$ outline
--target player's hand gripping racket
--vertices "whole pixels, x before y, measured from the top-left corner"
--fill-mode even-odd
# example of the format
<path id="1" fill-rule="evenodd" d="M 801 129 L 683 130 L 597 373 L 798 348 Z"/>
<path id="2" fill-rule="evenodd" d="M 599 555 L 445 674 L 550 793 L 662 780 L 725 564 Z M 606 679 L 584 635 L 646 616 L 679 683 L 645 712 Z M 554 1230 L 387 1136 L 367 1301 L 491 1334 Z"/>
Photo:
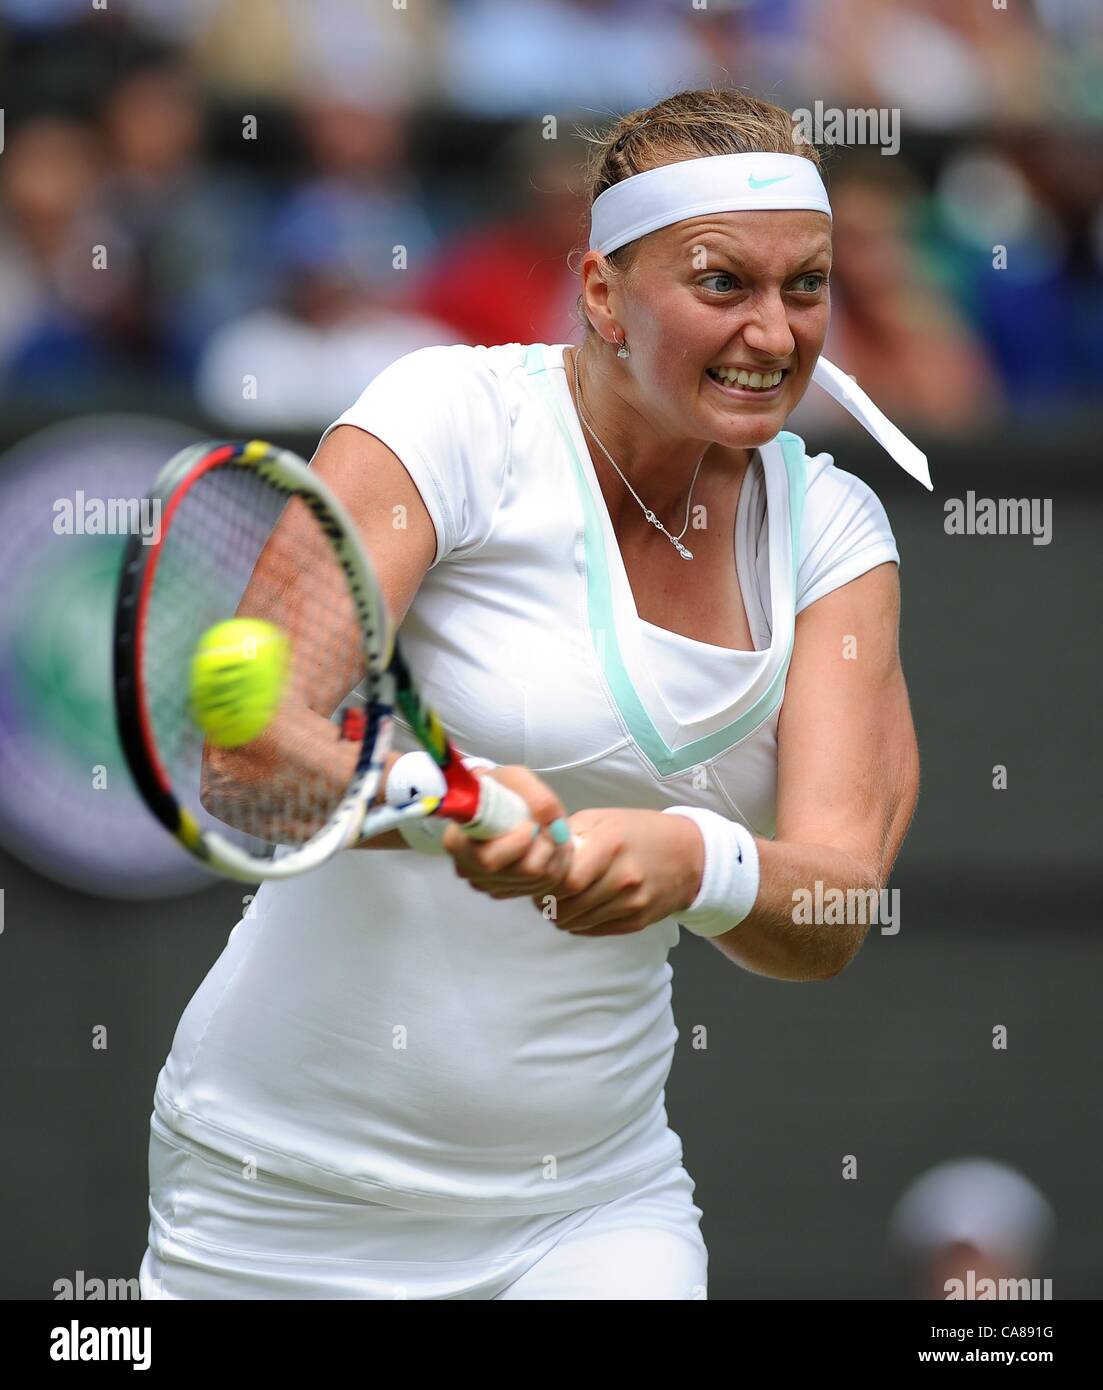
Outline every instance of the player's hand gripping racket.
<path id="1" fill-rule="evenodd" d="M 132 536 L 120 581 L 115 624 L 115 698 L 121 741 L 133 778 L 152 813 L 192 853 L 215 871 L 246 882 L 297 875 L 326 862 L 335 852 L 409 821 L 435 813 L 453 819 L 474 839 L 494 839 L 530 816 L 524 800 L 499 782 L 470 772 L 417 689 L 399 649 L 387 606 L 359 534 L 341 502 L 301 458 L 261 441 L 193 445 L 168 462 L 150 493 L 161 522 L 153 544 Z M 402 805 L 373 805 L 389 751 L 396 705 L 443 779 Z"/>

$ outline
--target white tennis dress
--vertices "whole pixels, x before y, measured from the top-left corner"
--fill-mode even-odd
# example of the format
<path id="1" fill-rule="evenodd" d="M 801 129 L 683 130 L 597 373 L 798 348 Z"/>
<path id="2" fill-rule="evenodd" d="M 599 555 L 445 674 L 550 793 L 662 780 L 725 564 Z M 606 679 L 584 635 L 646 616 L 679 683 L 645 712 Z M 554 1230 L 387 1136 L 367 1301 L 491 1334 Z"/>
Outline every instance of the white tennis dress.
<path id="1" fill-rule="evenodd" d="M 560 932 L 526 899 L 494 902 L 456 878 L 451 858 L 377 850 L 345 853 L 307 877 L 263 886 L 183 1015 L 155 1091 L 152 1217 L 142 1288 L 178 1296 L 391 1297 L 566 1297 L 551 1252 L 588 1236 L 591 1273 L 602 1249 L 623 1276 L 648 1256 L 618 1244 L 650 1224 L 703 1253 L 679 1138 L 668 1126 L 663 1094 L 675 1043 L 668 955 L 680 932 L 669 918 L 633 935 L 587 938 Z M 568 807 L 700 805 L 771 836 L 775 826 L 778 717 L 799 610 L 898 553 L 884 510 L 870 488 L 785 431 L 759 449 L 740 494 L 732 550 L 756 651 L 728 651 L 641 621 L 565 379 L 562 344 L 449 347 L 416 350 L 382 372 L 338 422 L 365 428 L 398 454 L 417 486 L 436 528 L 437 552 L 401 628 L 404 652 L 449 732 L 464 752 L 535 769 Z M 302 1230 L 282 1217 L 249 1247 L 225 1204 L 251 1159 L 274 1211 L 293 1192 Z M 688 1291 L 638 1296 L 700 1297 L 704 1268 L 697 1253 L 673 1269 Z M 207 1205 L 220 1219 L 205 1228 L 200 1174 L 218 1170 L 225 1190 Z M 247 1247 L 257 1280 L 244 1292 L 241 1254 Z M 261 1188 L 249 1188 L 254 1228 Z M 613 1288 L 573 1296 L 623 1297 Z M 415 746 L 400 727 L 396 746 Z"/>

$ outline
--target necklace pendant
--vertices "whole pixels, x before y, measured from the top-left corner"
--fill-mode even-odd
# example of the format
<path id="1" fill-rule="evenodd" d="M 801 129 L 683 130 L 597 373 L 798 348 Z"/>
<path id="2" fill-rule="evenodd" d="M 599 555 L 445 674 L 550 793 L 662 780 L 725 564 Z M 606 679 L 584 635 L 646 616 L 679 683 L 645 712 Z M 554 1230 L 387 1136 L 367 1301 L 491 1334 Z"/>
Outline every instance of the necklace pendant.
<path id="1" fill-rule="evenodd" d="M 683 559 L 688 559 L 690 560 L 694 558 L 692 552 L 680 542 L 675 541 L 675 544 L 679 553 Z"/>

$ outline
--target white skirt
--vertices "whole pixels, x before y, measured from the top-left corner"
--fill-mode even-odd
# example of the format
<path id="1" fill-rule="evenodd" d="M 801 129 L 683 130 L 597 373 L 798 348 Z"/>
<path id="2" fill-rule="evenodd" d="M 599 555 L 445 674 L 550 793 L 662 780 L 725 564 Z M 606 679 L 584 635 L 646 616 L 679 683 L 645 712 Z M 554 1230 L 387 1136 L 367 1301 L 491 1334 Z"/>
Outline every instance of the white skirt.
<path id="1" fill-rule="evenodd" d="M 427 1214 L 324 1191 L 267 1173 L 248 1178 L 233 1160 L 172 1133 L 154 1116 L 151 1120 L 149 1245 L 138 1272 L 142 1299 L 403 1299 L 698 1300 L 707 1298 L 707 1251 L 699 1227 L 701 1212 L 693 1202 L 694 1182 L 681 1164 L 627 1196 L 575 1211 L 513 1217 Z"/>

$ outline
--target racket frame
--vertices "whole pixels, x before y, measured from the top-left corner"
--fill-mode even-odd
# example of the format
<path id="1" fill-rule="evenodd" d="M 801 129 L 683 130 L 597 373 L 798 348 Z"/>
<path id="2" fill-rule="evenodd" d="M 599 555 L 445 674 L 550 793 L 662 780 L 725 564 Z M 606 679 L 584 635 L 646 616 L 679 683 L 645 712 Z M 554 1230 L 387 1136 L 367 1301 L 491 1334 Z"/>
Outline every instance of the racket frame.
<path id="1" fill-rule="evenodd" d="M 293 877 L 319 865 L 359 838 L 365 811 L 377 788 L 391 743 L 394 681 L 389 668 L 395 653 L 395 633 L 366 550 L 346 509 L 328 486 L 297 455 L 259 440 L 196 444 L 181 451 L 166 464 L 149 495 L 160 506 L 161 528 L 157 544 L 149 548 L 138 534 L 130 537 L 120 577 L 114 631 L 114 691 L 119 738 L 132 776 L 151 813 L 190 852 L 219 874 L 244 882 Z M 193 812 L 180 803 L 158 755 L 141 678 L 145 612 L 173 515 L 191 487 L 210 471 L 227 466 L 253 472 L 276 490 L 298 498 L 309 508 L 327 538 L 346 578 L 362 636 L 369 692 L 366 723 L 355 771 L 343 798 L 328 823 L 303 844 L 272 859 L 260 859 L 215 830 L 204 828 Z"/>

